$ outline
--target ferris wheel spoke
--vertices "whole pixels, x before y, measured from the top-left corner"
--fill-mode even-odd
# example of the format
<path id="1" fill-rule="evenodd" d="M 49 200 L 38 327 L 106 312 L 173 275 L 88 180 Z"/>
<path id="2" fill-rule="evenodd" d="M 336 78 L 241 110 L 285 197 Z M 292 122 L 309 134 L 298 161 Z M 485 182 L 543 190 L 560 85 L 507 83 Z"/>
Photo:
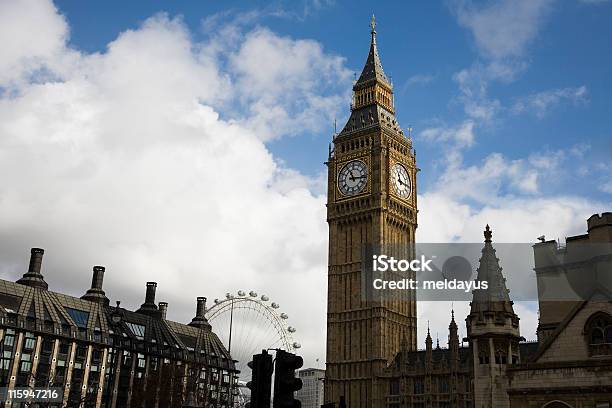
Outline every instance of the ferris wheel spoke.
<path id="1" fill-rule="evenodd" d="M 230 349 L 230 321 L 231 323 L 231 348 L 230 353 L 233 359 L 238 361 L 235 367 L 241 371 L 239 375 L 240 381 L 246 382 L 250 377 L 250 370 L 247 365 L 253 355 L 259 353 L 263 349 L 269 349 L 280 348 L 289 351 L 293 350 L 292 336 L 293 330 L 289 331 L 285 320 L 287 316 L 279 312 L 276 304 L 268 303 L 268 299 L 263 297 L 257 298 L 247 295 L 240 295 L 236 297 L 229 296 L 217 302 L 206 311 L 206 315 L 214 330 L 226 348 Z"/>

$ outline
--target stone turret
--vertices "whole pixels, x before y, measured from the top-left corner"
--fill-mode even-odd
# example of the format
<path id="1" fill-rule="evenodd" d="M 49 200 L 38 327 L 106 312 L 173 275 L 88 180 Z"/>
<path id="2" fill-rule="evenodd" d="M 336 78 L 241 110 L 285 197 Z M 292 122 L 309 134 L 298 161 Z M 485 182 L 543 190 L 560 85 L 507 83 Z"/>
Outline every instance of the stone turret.
<path id="1" fill-rule="evenodd" d="M 429 323 L 428 326 L 426 340 L 426 361 L 425 365 L 427 369 L 427 371 L 431 371 L 431 370 L 433 366 L 433 353 L 432 355 L 433 347 L 433 342 L 432 338 L 430 334 Z"/>
<path id="2" fill-rule="evenodd" d="M 474 290 L 470 313 L 466 319 L 467 332 L 473 353 L 474 373 L 474 403 L 477 408 L 509 407 L 509 398 L 507 393 L 508 381 L 505 375 L 505 367 L 512 363 L 518 363 L 519 357 L 518 343 L 521 339 L 519 331 L 519 317 L 514 313 L 513 306 L 498 259 L 492 244 L 492 232 L 488 224 L 484 232 L 485 242 L 477 271 L 477 280 L 482 283 L 487 281 L 487 289 L 480 289 Z"/>
<path id="3" fill-rule="evenodd" d="M 459 350 L 460 344 L 458 332 L 458 327 L 455 321 L 454 316 L 454 309 L 451 312 L 451 321 L 449 325 L 448 347 L 450 355 L 451 369 L 456 371 L 458 369 L 459 361 Z"/>
<path id="4" fill-rule="evenodd" d="M 601 214 L 595 214 L 588 218 L 587 222 L 588 228 L 588 234 L 590 242 L 612 242 L 612 212 L 605 212 Z"/>

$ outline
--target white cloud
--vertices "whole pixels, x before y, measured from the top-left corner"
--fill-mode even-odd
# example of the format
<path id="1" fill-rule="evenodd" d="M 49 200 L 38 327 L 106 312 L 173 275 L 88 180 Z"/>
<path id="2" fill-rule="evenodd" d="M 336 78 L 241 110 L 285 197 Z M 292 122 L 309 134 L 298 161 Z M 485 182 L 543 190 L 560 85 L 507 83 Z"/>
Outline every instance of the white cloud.
<path id="1" fill-rule="evenodd" d="M 612 181 L 608 181 L 600 186 L 600 191 L 610 194 L 612 194 Z"/>
<path id="2" fill-rule="evenodd" d="M 350 87 L 350 75 L 339 57 L 326 53 L 317 42 L 279 36 L 263 28 L 248 32 L 237 30 L 234 45 L 223 52 L 212 42 L 196 43 L 181 20 L 161 14 L 146 20 L 141 26 L 123 32 L 101 53 L 80 53 L 67 47 L 67 22 L 49 2 L 2 2 L 0 42 L 25 46 L 0 50 L 0 86 L 12 88 L 0 98 L 0 245 L 2 277 L 15 280 L 26 269 L 28 247 L 40 246 L 46 249 L 43 271 L 51 289 L 81 295 L 89 285 L 92 264 L 107 265 L 105 288 L 111 299 L 120 299 L 125 307 L 137 308 L 142 301 L 146 280 L 159 281 L 158 299 L 170 301 L 169 318 L 187 322 L 193 315 L 195 296 L 221 297 L 227 292 L 253 289 L 279 302 L 295 327 L 307 363 L 324 357 L 326 274 L 326 246 L 325 198 L 312 186 L 321 184 L 278 162 L 263 141 L 293 133 L 290 129 L 313 131 L 340 107 L 343 96 L 334 91 Z M 48 76 L 31 81 L 31 73 L 44 68 Z"/>
<path id="3" fill-rule="evenodd" d="M 0 42 L 22 45 L 0 49 L 0 86 L 12 89 L 0 98 L 0 246 L 2 277 L 14 279 L 24 271 L 30 245 L 47 248 L 43 269 L 51 288 L 79 295 L 89 286 L 91 264 L 107 265 L 106 292 L 127 307 L 136 307 L 142 302 L 145 280 L 159 281 L 158 299 L 170 301 L 169 317 L 184 322 L 192 317 L 195 296 L 221 297 L 227 291 L 254 289 L 278 301 L 296 326 L 307 365 L 324 356 L 327 232 L 324 197 L 312 186 L 321 184 L 280 163 L 268 150 L 264 141 L 294 133 L 296 128 L 314 132 L 342 106 L 350 76 L 341 59 L 325 52 L 317 42 L 281 37 L 262 27 L 246 33 L 241 24 L 226 27 L 232 41 L 195 43 L 182 21 L 161 14 L 118 36 L 103 53 L 87 54 L 67 47 L 68 24 L 49 2 L 3 2 L 0 11 Z M 553 165 L 489 155 L 480 166 L 463 166 L 460 152 L 449 156 L 448 170 L 431 190 L 420 195 L 418 241 L 479 240 L 484 223 L 494 224 L 497 240 L 528 241 L 542 234 L 561 236 L 584 232 L 584 219 L 599 209 L 598 204 L 566 195 L 548 198 L 515 196 L 537 192 L 537 179 Z M 469 118 L 456 127 L 432 129 L 424 138 L 453 140 L 459 147 L 473 145 L 476 120 L 489 119 L 497 108 L 495 101 L 466 108 Z M 486 88 L 477 81 L 463 92 L 486 103 Z M 440 316 L 440 338 L 450 316 L 429 312 L 431 320 Z M 459 328 L 464 331 L 462 308 L 456 305 Z M 502 76 L 506 66 L 495 66 L 491 75 Z M 501 187 L 514 187 L 511 194 Z"/>
<path id="4" fill-rule="evenodd" d="M 434 242 L 483 242 L 483 228 L 489 223 L 494 233 L 494 244 L 503 242 L 512 243 L 533 243 L 541 234 L 554 239 L 586 233 L 586 219 L 594 213 L 604 211 L 606 207 L 605 203 L 600 203 L 573 196 L 535 197 L 520 197 L 509 194 L 497 193 L 492 202 L 479 205 L 469 204 L 469 197 L 450 195 L 444 185 L 438 185 L 436 189 L 419 195 L 419 227 L 417 231 L 417 242 L 423 243 Z M 441 344 L 445 346 L 451 305 L 438 302 L 421 302 L 418 306 L 419 348 L 424 347 L 424 340 L 428 319 L 433 333 L 440 334 Z M 515 311 L 520 317 L 521 335 L 530 340 L 536 340 L 537 314 L 537 305 L 533 302 L 522 302 L 515 302 Z M 465 334 L 464 318 L 468 313 L 470 305 L 466 302 L 455 302 L 454 306 L 457 323 L 461 332 Z M 500 256 L 500 264 L 512 261 Z M 465 188 L 471 188 L 467 182 Z"/>
<path id="5" fill-rule="evenodd" d="M 499 100 L 489 98 L 488 93 L 488 86 L 491 79 L 491 75 L 487 67 L 480 64 L 475 64 L 470 68 L 462 70 L 454 74 L 453 79 L 458 85 L 461 93 L 458 99 L 463 104 L 466 115 L 473 120 L 483 123 L 490 122 L 500 110 L 501 104 Z"/>
<path id="6" fill-rule="evenodd" d="M 527 67 L 525 56 L 528 46 L 535 38 L 554 0 L 504 0 L 493 2 L 478 3 L 468 0 L 457 0 L 451 3 L 459 24 L 471 32 L 481 57 L 469 67 L 459 71 L 453 77 L 457 83 L 461 92 L 458 100 L 463 104 L 466 115 L 480 123 L 490 123 L 502 108 L 500 100 L 488 96 L 489 84 L 493 81 L 508 83 L 514 81 Z"/>
<path id="7" fill-rule="evenodd" d="M 454 127 L 433 127 L 425 129 L 419 133 L 419 139 L 429 142 L 443 142 L 454 141 L 453 146 L 464 147 L 470 147 L 474 142 L 474 122 L 470 120 L 467 120 L 462 123 Z"/>
<path id="8" fill-rule="evenodd" d="M 16 82 L 19 83 L 28 79 L 36 73 L 46 68 L 56 70 L 71 57 L 71 53 L 66 49 L 65 45 L 69 32 L 68 26 L 64 18 L 60 16 L 52 3 L 33 0 L 23 0 L 17 5 L 13 2 L 0 2 L 0 37 L 4 40 L 2 48 L 2 58 L 0 58 L 0 87 L 6 87 Z"/>
<path id="9" fill-rule="evenodd" d="M 455 10 L 459 23 L 470 30 L 480 51 L 484 56 L 496 59 L 519 57 L 523 56 L 526 48 L 538 33 L 541 24 L 552 4 L 552 0 L 503 0 L 495 2 L 488 2 L 482 7 L 477 7 L 470 1 L 461 1 L 455 2 Z"/>
<path id="10" fill-rule="evenodd" d="M 425 84 L 429 83 L 434 80 L 434 76 L 429 74 L 417 74 L 412 76 L 406 81 L 406 85 Z"/>
<path id="11" fill-rule="evenodd" d="M 295 40 L 285 37 L 280 37 L 265 28 L 258 28 L 248 34 L 237 51 L 230 56 L 230 68 L 236 76 L 236 86 L 241 101 L 250 113 L 249 117 L 242 122 L 266 140 L 289 134 L 298 134 L 304 131 L 320 131 L 328 127 L 348 96 L 338 94 L 324 95 L 325 91 L 334 90 L 340 92 L 338 85 L 347 85 L 350 78 L 350 71 L 344 67 L 344 59 L 325 54 L 320 44 L 311 40 Z"/>
<path id="12" fill-rule="evenodd" d="M 544 91 L 532 94 L 519 100 L 513 105 L 512 110 L 515 113 L 520 113 L 527 112 L 535 114 L 537 117 L 542 118 L 548 114 L 551 110 L 566 100 L 576 106 L 588 103 L 588 91 L 585 85 L 578 87 L 569 87 Z"/>
<path id="13" fill-rule="evenodd" d="M 478 142 L 477 129 L 484 127 L 496 126 L 499 113 L 508 111 L 499 100 L 488 94 L 491 82 L 511 83 L 528 67 L 528 49 L 540 30 L 554 0 L 507 0 L 480 2 L 458 0 L 452 3 L 459 24 L 469 30 L 474 39 L 479 55 L 472 65 L 455 73 L 453 77 L 461 93 L 453 100 L 461 103 L 466 116 L 455 125 L 429 128 L 420 134 L 423 141 L 452 141 L 441 145 L 443 172 L 419 197 L 419 226 L 417 233 L 417 242 L 482 242 L 482 229 L 487 223 L 494 229 L 494 242 L 530 243 L 543 233 L 548 237 L 561 238 L 586 232 L 586 218 L 594 213 L 606 210 L 606 203 L 571 195 L 549 192 L 565 173 L 567 159 L 581 159 L 587 146 L 576 145 L 565 150 L 536 152 L 525 157 L 511 158 L 498 153 L 488 153 L 479 163 L 465 164 L 463 160 L 464 150 Z M 519 101 L 509 111 L 527 110 L 543 115 L 564 100 L 579 104 L 587 101 L 587 91 L 585 87 L 554 90 L 548 93 L 535 94 Z M 531 303 L 516 303 L 515 310 L 521 318 L 521 335 L 534 340 L 537 323 L 536 305 Z M 451 309 L 437 303 L 419 309 L 419 317 L 432 319 L 432 329 L 447 336 L 448 316 L 434 311 Z M 425 331 L 424 320 L 419 320 L 419 341 L 422 348 Z M 469 306 L 461 304 L 454 307 L 464 312 L 459 314 L 463 320 Z M 469 130 L 461 135 L 460 129 Z"/>

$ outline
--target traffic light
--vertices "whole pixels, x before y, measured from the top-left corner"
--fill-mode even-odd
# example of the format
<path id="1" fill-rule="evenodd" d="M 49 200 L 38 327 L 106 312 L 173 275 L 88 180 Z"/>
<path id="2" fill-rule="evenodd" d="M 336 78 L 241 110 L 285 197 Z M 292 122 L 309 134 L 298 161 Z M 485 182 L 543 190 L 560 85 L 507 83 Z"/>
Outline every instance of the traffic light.
<path id="1" fill-rule="evenodd" d="M 253 360 L 247 364 L 252 371 L 252 379 L 247 383 L 247 387 L 251 390 L 251 396 L 249 406 L 249 408 L 270 408 L 271 386 L 271 380 L 273 368 L 272 356 L 263 349 L 261 354 L 253 355 Z"/>
<path id="2" fill-rule="evenodd" d="M 295 371 L 304 365 L 302 357 L 296 355 L 279 349 L 276 354 L 275 372 L 274 391 L 273 408 L 300 408 L 302 403 L 294 398 L 294 392 L 302 389 L 302 380 L 295 377 Z"/>

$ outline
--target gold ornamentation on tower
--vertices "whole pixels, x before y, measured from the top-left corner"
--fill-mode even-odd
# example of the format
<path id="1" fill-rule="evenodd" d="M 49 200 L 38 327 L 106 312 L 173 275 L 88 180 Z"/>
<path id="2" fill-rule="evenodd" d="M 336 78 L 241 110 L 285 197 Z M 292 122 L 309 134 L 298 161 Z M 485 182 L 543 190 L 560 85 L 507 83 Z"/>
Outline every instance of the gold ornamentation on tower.
<path id="1" fill-rule="evenodd" d="M 377 378 L 389 362 L 402 347 L 412 350 L 416 349 L 416 305 L 414 293 L 407 292 L 404 299 L 369 301 L 362 297 L 362 250 L 366 245 L 413 244 L 417 225 L 416 162 L 411 140 L 405 136 L 395 116 L 393 86 L 384 72 L 377 49 L 375 21 L 372 17 L 370 50 L 364 68 L 354 86 L 350 117 L 341 132 L 335 136 L 328 160 L 328 195 L 327 214 L 329 233 L 328 307 L 327 320 L 327 366 L 325 386 L 325 401 L 338 403 L 341 397 L 345 398 L 347 406 L 352 408 L 384 406 L 385 384 Z"/>

